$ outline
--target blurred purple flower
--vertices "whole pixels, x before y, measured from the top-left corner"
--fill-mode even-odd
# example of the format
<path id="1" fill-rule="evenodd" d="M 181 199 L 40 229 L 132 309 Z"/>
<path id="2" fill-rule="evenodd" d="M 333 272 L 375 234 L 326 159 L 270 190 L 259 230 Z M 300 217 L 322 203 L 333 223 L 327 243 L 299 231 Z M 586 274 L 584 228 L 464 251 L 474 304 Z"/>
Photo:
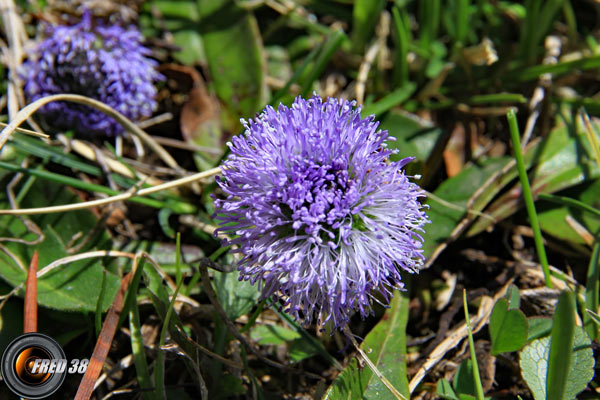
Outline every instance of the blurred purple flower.
<path id="1" fill-rule="evenodd" d="M 100 22 L 93 21 L 90 12 L 85 12 L 81 22 L 72 26 L 59 26 L 49 27 L 46 39 L 40 42 L 28 61 L 24 64 L 25 92 L 28 101 L 34 101 L 48 95 L 66 93 L 84 95 L 98 100 L 112 107 L 134 121 L 150 116 L 156 108 L 156 90 L 154 83 L 163 78 L 156 70 L 157 62 L 147 57 L 151 52 L 141 44 L 143 37 L 135 27 L 123 28 L 116 25 L 104 25 Z M 124 131 L 116 121 L 97 110 L 84 105 L 64 102 L 53 102 L 42 108 L 40 112 L 53 127 L 60 129 L 74 129 L 83 134 L 103 134 L 111 136 L 120 134 Z"/>
<path id="2" fill-rule="evenodd" d="M 371 314 L 375 291 L 379 292 L 387 305 L 395 288 L 403 288 L 400 271 L 417 272 L 423 266 L 422 239 L 423 225 L 429 222 L 419 201 L 425 194 L 416 184 L 410 182 L 402 169 L 413 157 L 394 162 L 386 161 L 392 151 L 386 148 L 387 132 L 379 130 L 373 116 L 363 119 L 355 103 L 333 98 L 323 100 L 316 96 L 306 100 L 298 97 L 290 108 L 280 105 L 277 111 L 269 106 L 254 120 L 242 121 L 246 129 L 243 135 L 235 137 L 229 145 L 232 153 L 222 166 L 223 176 L 216 180 L 227 197 L 223 200 L 216 200 L 216 217 L 220 225 L 218 231 L 234 236 L 227 244 L 236 244 L 243 255 L 239 265 L 240 278 L 258 284 L 264 298 L 273 295 L 283 295 L 285 311 L 308 324 L 317 316 L 319 325 L 331 320 L 336 328 L 342 329 L 356 310 L 363 318 Z"/>

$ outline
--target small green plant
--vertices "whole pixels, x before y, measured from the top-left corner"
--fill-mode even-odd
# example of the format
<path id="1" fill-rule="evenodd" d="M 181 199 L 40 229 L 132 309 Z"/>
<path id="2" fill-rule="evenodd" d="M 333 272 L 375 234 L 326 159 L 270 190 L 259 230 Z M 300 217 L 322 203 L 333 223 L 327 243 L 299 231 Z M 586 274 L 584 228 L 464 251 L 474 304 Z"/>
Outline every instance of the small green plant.
<path id="1" fill-rule="evenodd" d="M 565 291 L 560 295 L 555 314 L 553 319 L 541 318 L 526 319 L 524 315 L 518 308 L 518 290 L 513 288 L 511 293 L 516 302 L 502 298 L 497 301 L 491 315 L 489 329 L 492 346 L 492 354 L 518 351 L 522 376 L 536 400 L 546 399 L 571 400 L 585 388 L 594 375 L 594 359 L 590 340 L 584 329 L 575 325 L 575 302 L 573 292 Z"/>

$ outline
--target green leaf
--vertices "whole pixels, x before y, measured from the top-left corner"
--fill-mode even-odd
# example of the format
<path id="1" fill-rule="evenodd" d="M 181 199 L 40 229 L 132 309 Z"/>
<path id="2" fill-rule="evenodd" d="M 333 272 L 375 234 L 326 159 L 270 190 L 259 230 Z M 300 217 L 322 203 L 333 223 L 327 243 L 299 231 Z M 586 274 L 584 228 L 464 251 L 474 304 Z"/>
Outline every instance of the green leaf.
<path id="1" fill-rule="evenodd" d="M 594 319 L 593 315 L 588 311 L 596 311 L 599 309 L 600 275 L 600 241 L 595 243 L 589 263 L 587 273 L 585 295 L 585 307 L 587 312 L 583 313 L 584 327 L 592 340 L 598 339 L 599 330 L 597 325 L 593 323 Z"/>
<path id="2" fill-rule="evenodd" d="M 593 322 L 597 325 L 600 326 L 600 315 L 588 309 L 586 309 L 586 311 L 590 317 Z"/>
<path id="3" fill-rule="evenodd" d="M 528 319 L 528 323 L 529 327 L 527 341 L 530 342 L 536 339 L 546 336 L 550 335 L 552 328 L 552 319 L 545 317 L 533 317 Z"/>
<path id="4" fill-rule="evenodd" d="M 265 104 L 267 95 L 265 82 L 266 60 L 256 20 L 252 14 L 237 5 L 233 0 L 216 0 L 210 1 L 198 0 L 197 4 L 201 20 L 202 39 L 212 80 L 213 87 L 217 95 L 226 106 L 224 110 L 224 127 L 230 131 L 237 131 L 240 126 L 239 118 L 249 118 Z"/>
<path id="5" fill-rule="evenodd" d="M 17 337 L 23 334 L 23 326 L 24 322 L 23 319 L 24 312 L 22 303 L 14 299 L 9 299 L 0 310 L 0 349 L 5 349 L 10 343 L 13 340 Z M 2 289 L 2 294 L 6 294 L 10 289 L 6 288 L 3 282 L 0 282 Z"/>
<path id="6" fill-rule="evenodd" d="M 389 149 L 399 150 L 389 158 L 393 161 L 397 161 L 406 157 L 416 157 L 417 162 L 423 163 L 428 160 L 432 153 L 436 144 L 442 135 L 442 130 L 428 122 L 412 114 L 397 110 L 391 110 L 385 115 L 380 124 L 380 129 L 387 130 L 390 136 L 397 140 L 388 142 Z"/>
<path id="7" fill-rule="evenodd" d="M 511 284 L 508 289 L 507 293 L 505 297 L 507 299 L 508 303 L 508 309 L 519 309 L 520 303 L 519 291 L 517 287 L 513 284 Z"/>
<path id="8" fill-rule="evenodd" d="M 475 396 L 476 392 L 475 384 L 473 376 L 473 364 L 471 359 L 467 359 L 461 363 L 455 374 L 453 381 L 453 385 L 457 393 L 461 394 L 465 394 Z"/>
<path id="9" fill-rule="evenodd" d="M 298 362 L 318 354 L 318 350 L 308 341 L 302 338 L 291 341 L 289 349 L 289 353 L 290 359 L 294 362 Z"/>
<path id="10" fill-rule="evenodd" d="M 175 44 L 180 50 L 173 53 L 173 57 L 178 61 L 186 65 L 192 65 L 197 64 L 206 60 L 200 33 L 200 18 L 197 6 L 195 0 L 154 0 L 144 5 L 147 10 L 153 9 L 159 12 L 162 18 L 155 22 L 153 16 L 142 18 L 140 22 L 142 26 L 151 26 L 165 28 L 171 33 Z"/>
<path id="11" fill-rule="evenodd" d="M 322 342 L 312 336 L 288 314 L 279 309 L 279 305 L 275 304 L 272 299 L 268 299 L 267 302 L 273 311 L 278 314 L 281 319 L 287 323 L 292 330 L 301 336 L 301 338 L 294 341 L 290 349 L 290 353 L 294 351 L 293 347 L 295 342 L 300 340 L 307 345 L 307 347 L 301 346 L 304 348 L 304 352 L 307 352 L 308 347 L 312 348 L 311 354 L 312 353 L 321 355 L 329 364 L 334 366 L 341 371 L 342 367 L 340 363 L 326 350 Z M 292 359 L 294 359 L 291 354 Z"/>
<path id="12" fill-rule="evenodd" d="M 441 398 L 449 400 L 459 400 L 450 383 L 445 379 L 443 378 L 438 381 L 437 388 L 437 393 Z"/>
<path id="13" fill-rule="evenodd" d="M 396 292 L 389 309 L 380 321 L 366 337 L 361 347 L 368 355 L 370 359 L 390 382 L 397 389 L 408 398 L 408 385 L 406 367 L 406 335 L 405 331 L 408 317 L 408 309 L 409 297 L 407 292 Z M 391 393 L 369 368 L 360 367 L 355 358 L 349 365 L 336 379 L 325 394 L 324 399 L 334 400 L 341 399 L 348 400 L 374 398 L 380 400 L 395 399 Z"/>
<path id="14" fill-rule="evenodd" d="M 36 245 L 28 245 L 23 243 L 6 241 L 1 243 L 7 250 L 0 252 L 0 277 L 13 286 L 21 285 L 26 279 L 26 272 L 22 267 L 27 267 L 35 249 L 39 254 L 39 265 L 40 269 L 55 261 L 70 255 L 68 248 L 81 242 L 70 243 L 79 235 L 92 235 L 77 252 L 82 252 L 110 248 L 110 242 L 107 234 L 103 229 L 93 230 L 98 222 L 91 212 L 84 210 L 58 214 L 39 215 L 31 217 L 44 234 L 44 240 Z M 95 312 L 101 291 L 101 284 L 105 268 L 114 268 L 113 259 L 105 260 L 97 258 L 91 258 L 62 265 L 38 279 L 38 305 L 62 310 Z M 55 204 L 79 203 L 78 197 L 60 185 L 50 182 L 36 181 L 29 190 L 20 206 L 24 208 L 49 206 Z M 13 216 L 0 216 L 0 237 L 32 241 L 38 238 L 36 234 L 28 230 L 21 220 Z M 106 276 L 106 289 L 101 309 L 106 310 L 111 304 L 120 284 L 120 277 L 114 273 L 108 272 Z M 3 190 L 0 196 L 0 207 L 9 208 Z"/>
<path id="15" fill-rule="evenodd" d="M 362 113 L 364 115 L 372 115 L 370 114 L 380 115 L 402 103 L 410 97 L 416 89 L 416 84 L 408 81 L 407 83 L 391 92 L 376 102 L 371 104 L 366 105 Z"/>
<path id="16" fill-rule="evenodd" d="M 564 123 L 552 130 L 547 138 L 538 145 L 530 148 L 524 156 L 526 167 L 535 162 L 535 166 L 529 174 L 533 195 L 540 193 L 553 193 L 574 186 L 583 182 L 590 182 L 600 176 L 600 169 L 593 159 L 589 142 L 585 137 L 584 129 L 579 122 L 569 122 L 568 124 Z M 485 212 L 499 221 L 513 214 L 523 205 L 520 184 L 516 184 L 488 206 Z M 495 222 L 485 218 L 478 218 L 465 234 L 471 236 L 485 230 Z M 517 175 L 512 169 L 505 177 L 510 178 Z M 509 182 L 503 179 L 504 183 L 498 186 L 498 190 Z"/>
<path id="17" fill-rule="evenodd" d="M 240 281 L 238 271 L 223 273 L 216 271 L 214 274 L 214 285 L 218 298 L 230 320 L 234 320 L 250 311 L 257 302 L 260 294 L 256 287 L 244 280 Z"/>
<path id="18" fill-rule="evenodd" d="M 569 400 L 576 398 L 577 394 L 584 390 L 589 382 L 594 377 L 594 363 L 593 352 L 591 348 L 591 341 L 583 329 L 579 327 L 575 327 L 571 354 L 570 355 L 571 362 L 566 381 L 563 395 L 560 399 Z M 548 369 L 548 362 L 550 351 L 550 336 L 535 340 L 524 348 L 520 353 L 520 366 L 523 377 L 532 392 L 535 399 L 540 400 L 546 399 L 546 384 Z"/>
<path id="19" fill-rule="evenodd" d="M 300 78 L 299 81 L 301 88 L 300 92 L 303 97 L 307 97 L 314 91 L 315 83 L 322 75 L 325 69 L 331 60 L 338 48 L 347 38 L 343 31 L 341 29 L 337 29 L 330 32 L 324 39 L 324 41 L 320 47 L 319 52 L 310 69 L 306 69 L 306 75 Z"/>
<path id="20" fill-rule="evenodd" d="M 288 328 L 276 325 L 256 325 L 251 331 L 251 338 L 262 345 L 279 345 L 300 338 L 300 334 Z"/>
<path id="21" fill-rule="evenodd" d="M 489 327 L 492 347 L 491 348 L 492 355 L 497 355 L 501 353 L 516 351 L 520 349 L 525 344 L 527 337 L 528 325 L 526 317 L 519 309 L 508 309 L 508 302 L 505 298 L 501 298 L 497 302 L 493 309 L 490 319 Z"/>
<path id="22" fill-rule="evenodd" d="M 578 244 L 587 244 L 584 240 L 566 221 L 568 216 L 574 219 L 582 225 L 591 233 L 594 235 L 600 234 L 600 217 L 589 212 L 585 212 L 578 208 L 563 206 L 558 206 L 555 204 L 542 201 L 538 210 L 538 216 L 541 227 L 544 231 L 559 239 Z M 560 195 L 578 200 L 592 207 L 596 208 L 600 207 L 600 201 L 598 195 L 600 192 L 600 178 L 561 192 Z"/>
<path id="23" fill-rule="evenodd" d="M 474 165 L 463 170 L 455 176 L 443 182 L 434 192 L 435 195 L 459 207 L 465 207 L 469 199 L 482 185 L 491 175 L 505 166 L 508 161 L 507 157 L 491 158 L 487 160 L 480 165 Z M 458 223 L 465 216 L 465 211 L 454 209 L 438 202 L 432 198 L 428 198 L 427 203 L 430 209 L 427 213 L 432 223 L 425 227 L 423 250 L 426 257 L 430 256 L 438 245 L 446 240 Z"/>
<path id="24" fill-rule="evenodd" d="M 353 20 L 352 41 L 354 50 L 358 52 L 363 52 L 366 43 L 371 40 L 372 35 L 380 14 L 385 6 L 386 2 L 385 0 L 358 0 L 354 3 L 353 14 Z"/>
<path id="25" fill-rule="evenodd" d="M 548 369 L 546 382 L 547 400 L 562 400 L 567 386 L 569 370 L 572 359 L 571 354 L 571 349 L 573 346 L 573 342 L 575 326 L 575 298 L 573 293 L 569 291 L 565 291 L 560 295 L 553 320 L 548 363 Z"/>

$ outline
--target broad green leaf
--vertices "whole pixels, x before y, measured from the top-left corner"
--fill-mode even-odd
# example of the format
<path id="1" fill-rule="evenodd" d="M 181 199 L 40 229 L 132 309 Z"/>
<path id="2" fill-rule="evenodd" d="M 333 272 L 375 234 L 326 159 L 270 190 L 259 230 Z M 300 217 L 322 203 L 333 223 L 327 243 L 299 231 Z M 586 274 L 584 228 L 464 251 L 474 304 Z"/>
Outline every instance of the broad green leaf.
<path id="1" fill-rule="evenodd" d="M 276 325 L 257 325 L 251 329 L 250 337 L 262 345 L 277 345 L 292 341 L 301 337 L 299 333 L 288 328 Z"/>
<path id="2" fill-rule="evenodd" d="M 257 302 L 260 295 L 257 287 L 244 280 L 239 281 L 239 273 L 237 270 L 229 273 L 223 273 L 216 271 L 214 274 L 214 287 L 220 302 L 231 320 L 234 320 L 250 311 Z"/>
<path id="3" fill-rule="evenodd" d="M 406 372 L 406 335 L 405 331 L 408 317 L 408 306 L 409 298 L 406 292 L 395 292 L 395 296 L 390 305 L 390 309 L 386 313 L 381 320 L 366 337 L 361 347 L 384 376 L 390 381 L 393 386 L 408 398 L 408 384 Z M 375 398 L 379 400 L 396 399 L 393 395 L 368 367 L 360 367 L 355 358 L 336 379 L 325 394 L 324 399 L 333 400 L 343 399 L 347 400 Z"/>
<path id="4" fill-rule="evenodd" d="M 594 366 L 595 362 L 593 356 L 590 339 L 582 328 L 576 327 L 574 333 L 574 337 L 572 349 L 572 359 L 566 383 L 565 391 L 562 399 L 569 400 L 576 398 L 577 394 L 584 390 L 589 382 L 594 377 Z M 547 336 L 540 339 L 535 340 L 524 348 L 520 353 L 520 366 L 523 377 L 536 400 L 546 400 L 546 383 L 550 345 L 550 337 Z"/>
<path id="5" fill-rule="evenodd" d="M 7 250 L 0 252 L 0 277 L 13 286 L 21 284 L 26 280 L 26 272 L 22 267 L 27 267 L 35 249 L 39 254 L 39 265 L 40 269 L 55 261 L 71 255 L 67 249 L 81 242 L 73 239 L 79 236 L 92 235 L 77 252 L 81 252 L 110 248 L 110 242 L 105 231 L 101 229 L 93 230 L 98 222 L 91 212 L 83 210 L 64 213 L 33 216 L 31 220 L 35 222 L 44 233 L 44 240 L 36 245 L 27 245 L 19 242 L 3 241 L 2 245 Z M 38 279 L 38 301 L 39 305 L 61 310 L 80 311 L 95 311 L 100 294 L 104 268 L 113 269 L 115 264 L 113 259 L 90 258 L 63 265 Z M 61 185 L 50 182 L 36 181 L 28 192 L 20 206 L 24 208 L 49 206 L 56 204 L 67 204 L 80 201 L 77 197 Z M 0 216 L 0 237 L 34 241 L 38 236 L 27 229 L 20 219 L 13 216 Z M 105 310 L 109 307 L 120 284 L 120 277 L 109 271 L 106 275 L 106 290 L 101 309 Z M 0 194 L 0 207 L 8 208 L 4 190 Z"/>
<path id="6" fill-rule="evenodd" d="M 583 211 L 577 208 L 562 206 L 547 202 L 541 200 L 540 206 L 536 206 L 539 221 L 542 229 L 556 238 L 579 244 L 586 244 L 583 239 L 566 221 L 568 216 L 574 219 L 585 227 L 588 231 L 594 235 L 600 235 L 600 217 L 591 213 Z M 576 199 L 595 208 L 600 208 L 600 199 L 597 194 L 600 193 L 600 180 L 597 179 L 561 192 L 560 195 Z"/>
<path id="7" fill-rule="evenodd" d="M 487 160 L 480 165 L 474 165 L 465 169 L 455 176 L 445 181 L 438 187 L 434 193 L 436 196 L 459 207 L 465 207 L 469 199 L 493 173 L 500 170 L 508 162 L 508 158 L 504 157 L 500 158 L 492 158 Z M 458 209 L 451 208 L 438 202 L 431 197 L 426 201 L 430 208 L 427 213 L 432 223 L 425 226 L 424 242 L 423 247 L 426 258 L 431 255 L 436 247 L 450 236 L 451 232 L 465 215 L 465 211 Z"/>
<path id="8" fill-rule="evenodd" d="M 504 298 L 500 298 L 493 309 L 490 319 L 489 327 L 492 347 L 491 348 L 492 355 L 496 355 L 505 352 L 510 352 L 519 350 L 525 344 L 527 337 L 528 325 L 526 317 L 519 309 L 508 309 L 508 301 Z"/>
<path id="9" fill-rule="evenodd" d="M 206 58 L 204 52 L 200 30 L 200 18 L 196 2 L 195 0 L 177 0 L 173 1 L 159 0 L 154 0 L 145 4 L 145 8 L 149 11 L 151 10 L 159 12 L 161 16 L 160 20 L 156 20 L 152 13 L 139 19 L 142 26 L 152 26 L 156 28 L 166 28 L 172 35 L 174 43 L 180 50 L 173 52 L 173 57 L 178 61 L 186 65 L 193 65 L 201 62 L 205 62 Z M 149 34 L 153 31 L 147 29 Z"/>
<path id="10" fill-rule="evenodd" d="M 218 97 L 225 105 L 223 112 L 225 129 L 235 133 L 240 127 L 239 119 L 253 116 L 263 105 L 266 101 L 266 87 L 265 80 L 266 62 L 261 39 L 256 20 L 252 14 L 240 7 L 233 0 L 216 0 L 210 1 L 198 0 L 197 4 L 201 20 L 202 39 L 211 76 L 212 85 Z"/>
<path id="11" fill-rule="evenodd" d="M 556 128 L 551 131 L 548 137 L 538 145 L 529 149 L 525 156 L 526 166 L 535 165 L 529 175 L 533 193 L 552 193 L 569 188 L 581 183 L 590 181 L 600 176 L 600 170 L 591 154 L 590 144 L 585 136 L 584 129 L 579 122 L 570 124 L 562 123 Z M 521 185 L 517 183 L 486 208 L 485 212 L 499 221 L 515 213 L 522 206 Z M 486 229 L 495 222 L 485 218 L 478 218 L 468 230 L 465 236 L 472 236 Z M 513 177 L 513 170 L 506 177 Z"/>
<path id="12" fill-rule="evenodd" d="M 396 139 L 395 141 L 389 141 L 387 146 L 391 149 L 398 150 L 398 153 L 389 157 L 393 162 L 407 157 L 416 157 L 418 163 L 423 163 L 428 160 L 432 153 L 436 144 L 442 135 L 442 130 L 437 127 L 413 114 L 410 114 L 403 111 L 390 110 L 381 121 L 380 125 L 380 129 L 387 130 L 390 136 Z"/>
<path id="13" fill-rule="evenodd" d="M 318 350 L 313 345 L 303 338 L 302 338 L 291 341 L 289 349 L 289 353 L 290 359 L 294 362 L 298 362 L 318 354 Z"/>

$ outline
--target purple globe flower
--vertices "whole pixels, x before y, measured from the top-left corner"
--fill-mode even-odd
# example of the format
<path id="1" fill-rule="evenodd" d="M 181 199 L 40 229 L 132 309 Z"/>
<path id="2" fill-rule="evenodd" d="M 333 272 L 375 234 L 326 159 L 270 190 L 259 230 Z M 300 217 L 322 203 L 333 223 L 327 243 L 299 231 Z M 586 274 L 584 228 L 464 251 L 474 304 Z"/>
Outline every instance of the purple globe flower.
<path id="1" fill-rule="evenodd" d="M 157 62 L 147 57 L 151 51 L 141 44 L 143 38 L 140 32 L 133 27 L 126 29 L 116 25 L 109 26 L 93 21 L 90 12 L 85 12 L 81 22 L 73 26 L 56 26 L 48 28 L 47 38 L 38 44 L 29 61 L 24 64 L 25 92 L 28 101 L 33 101 L 48 95 L 66 93 L 84 95 L 98 100 L 114 108 L 134 121 L 150 116 L 156 108 L 154 83 L 163 78 L 156 70 Z M 74 129 L 83 134 L 103 134 L 111 136 L 120 134 L 124 131 L 116 121 L 97 110 L 84 105 L 64 102 L 54 102 L 43 107 L 40 112 L 51 125 L 59 129 Z"/>
<path id="2" fill-rule="evenodd" d="M 217 209 L 216 218 L 220 224 L 218 231 L 234 236 L 227 244 L 235 244 L 243 255 L 239 265 L 240 279 L 257 282 L 263 298 L 273 295 L 282 295 L 286 312 L 308 324 L 317 316 L 319 325 L 331 320 L 336 328 L 343 328 L 356 310 L 363 318 L 371 313 L 375 293 L 379 292 L 388 304 L 394 288 L 403 288 L 400 271 L 417 272 L 422 266 L 424 257 L 421 250 L 423 225 L 429 222 L 419 201 L 425 194 L 416 184 L 410 182 L 402 169 L 413 158 L 406 158 L 398 162 L 386 161 L 392 151 L 386 148 L 387 132 L 379 130 L 373 116 L 363 119 L 355 103 L 333 98 L 324 100 L 316 96 L 306 100 L 298 97 L 290 108 L 280 105 L 277 111 L 269 106 L 254 120 L 242 121 L 246 129 L 243 135 L 235 137 L 229 145 L 231 154 L 222 166 L 223 176 L 216 180 L 227 198 L 215 201 Z"/>

